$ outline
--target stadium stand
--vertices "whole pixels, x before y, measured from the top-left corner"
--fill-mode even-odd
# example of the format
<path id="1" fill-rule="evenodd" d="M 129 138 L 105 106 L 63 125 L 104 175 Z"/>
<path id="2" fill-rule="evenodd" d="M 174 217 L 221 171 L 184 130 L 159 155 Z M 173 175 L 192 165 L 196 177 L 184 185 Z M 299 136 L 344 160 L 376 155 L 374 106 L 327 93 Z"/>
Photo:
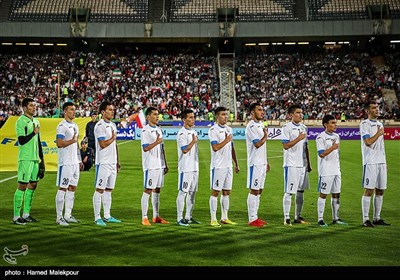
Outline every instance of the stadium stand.
<path id="1" fill-rule="evenodd" d="M 77 7 L 90 9 L 89 22 L 145 22 L 148 18 L 148 0 L 59 0 L 55 1 L 43 0 L 14 0 L 12 4 L 12 9 L 10 15 L 9 20 L 14 21 L 28 21 L 51 22 L 67 22 L 69 19 L 69 14 L 70 8 L 75 8 Z"/>
<path id="2" fill-rule="evenodd" d="M 328 0 L 308 0 L 309 12 L 309 20 L 339 20 L 362 19 L 368 19 L 368 15 L 367 8 L 368 5 L 388 5 L 390 10 L 391 18 L 400 18 L 400 1 L 396 0 Z"/>
<path id="3" fill-rule="evenodd" d="M 293 8 L 296 0 L 247 0 L 243 1 L 235 0 L 173 0 L 171 8 L 171 21 L 176 22 L 187 22 L 200 21 L 209 22 L 217 20 L 217 8 L 238 8 L 238 21 L 266 21 L 289 20 L 298 20 L 294 15 Z"/>

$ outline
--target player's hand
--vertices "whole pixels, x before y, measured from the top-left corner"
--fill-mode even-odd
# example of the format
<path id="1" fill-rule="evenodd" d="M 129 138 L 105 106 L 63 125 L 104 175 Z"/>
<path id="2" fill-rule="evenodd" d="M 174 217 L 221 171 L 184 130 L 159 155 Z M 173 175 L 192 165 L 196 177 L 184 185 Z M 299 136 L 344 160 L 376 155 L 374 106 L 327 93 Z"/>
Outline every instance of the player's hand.
<path id="1" fill-rule="evenodd" d="M 235 173 L 238 173 L 240 170 L 239 166 L 235 166 Z"/>
<path id="2" fill-rule="evenodd" d="M 111 138 L 114 140 L 116 140 L 117 136 L 114 131 L 115 130 L 112 130 L 112 134 Z"/>
<path id="3" fill-rule="evenodd" d="M 380 126 L 378 126 L 377 134 L 380 136 L 383 136 L 384 134 L 384 128 Z"/>
<path id="4" fill-rule="evenodd" d="M 194 134 L 192 134 L 192 142 L 196 143 L 197 141 L 198 143 L 198 136 Z"/>
<path id="5" fill-rule="evenodd" d="M 117 163 L 117 171 L 118 173 L 121 169 L 121 167 L 120 163 Z"/>
<path id="6" fill-rule="evenodd" d="M 301 134 L 300 132 L 297 138 L 300 140 L 298 141 L 300 141 L 306 138 L 306 133 L 305 132 L 301 132 Z"/>
<path id="7" fill-rule="evenodd" d="M 164 176 L 167 172 L 168 174 L 169 169 L 167 165 L 165 168 L 164 166 Z"/>
<path id="8" fill-rule="evenodd" d="M 81 171 L 84 170 L 84 165 L 81 161 L 79 164 L 80 165 L 80 169 Z"/>
<path id="9" fill-rule="evenodd" d="M 270 167 L 269 163 L 267 163 L 266 168 L 266 172 L 269 172 L 270 171 Z"/>
<path id="10" fill-rule="evenodd" d="M 45 165 L 44 160 L 41 160 L 41 162 L 39 164 L 38 178 L 41 179 L 45 178 L 44 177 L 45 171 Z"/>
<path id="11" fill-rule="evenodd" d="M 40 132 L 40 128 L 39 127 L 35 125 L 34 128 L 34 130 L 33 130 L 35 134 L 38 134 Z"/>

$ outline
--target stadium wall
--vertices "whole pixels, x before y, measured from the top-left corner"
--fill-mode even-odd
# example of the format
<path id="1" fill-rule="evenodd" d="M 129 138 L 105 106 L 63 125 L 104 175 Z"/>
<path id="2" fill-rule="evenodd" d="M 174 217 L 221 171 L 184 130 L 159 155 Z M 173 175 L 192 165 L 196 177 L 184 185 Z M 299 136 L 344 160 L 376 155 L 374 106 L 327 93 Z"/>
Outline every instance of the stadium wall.
<path id="1" fill-rule="evenodd" d="M 357 36 L 372 36 L 377 35 L 400 36 L 400 19 L 393 19 L 391 27 L 387 34 L 376 34 L 374 27 L 374 20 L 319 21 L 294 21 L 272 22 L 240 22 L 236 23 L 236 30 L 233 36 L 221 36 L 220 31 L 220 26 L 218 22 L 206 23 L 151 23 L 151 37 L 146 34 L 145 23 L 88 23 L 86 38 L 138 40 L 152 42 L 162 39 L 172 39 L 174 43 L 179 39 L 183 40 L 202 41 L 208 39 L 225 37 L 261 39 L 269 38 L 276 40 L 277 38 L 288 39 L 301 38 L 310 40 L 314 39 L 338 37 L 346 37 L 353 38 Z M 0 30 L 0 40 L 11 38 L 72 38 L 70 23 L 66 22 L 2 22 Z"/>

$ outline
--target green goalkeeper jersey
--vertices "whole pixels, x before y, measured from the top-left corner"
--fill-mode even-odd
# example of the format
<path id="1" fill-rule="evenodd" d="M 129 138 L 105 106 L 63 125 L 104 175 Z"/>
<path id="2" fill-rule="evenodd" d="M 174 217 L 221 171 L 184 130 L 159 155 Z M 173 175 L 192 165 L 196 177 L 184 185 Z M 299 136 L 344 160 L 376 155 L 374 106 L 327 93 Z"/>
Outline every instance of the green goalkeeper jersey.
<path id="1" fill-rule="evenodd" d="M 28 142 L 23 145 L 19 144 L 18 147 L 19 148 L 18 155 L 18 161 L 25 160 L 32 160 L 39 161 L 39 151 L 38 134 L 34 135 Z M 35 127 L 40 127 L 40 124 L 38 120 L 34 118 L 30 118 L 25 115 L 21 115 L 18 119 L 16 123 L 16 133 L 17 137 L 30 135 L 33 132 Z"/>

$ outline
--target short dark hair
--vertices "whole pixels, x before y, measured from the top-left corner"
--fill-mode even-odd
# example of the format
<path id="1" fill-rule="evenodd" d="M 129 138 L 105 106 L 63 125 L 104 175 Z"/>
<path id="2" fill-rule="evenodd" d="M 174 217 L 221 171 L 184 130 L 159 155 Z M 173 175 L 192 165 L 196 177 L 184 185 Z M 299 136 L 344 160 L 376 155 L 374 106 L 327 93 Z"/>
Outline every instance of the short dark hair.
<path id="1" fill-rule="evenodd" d="M 190 109 L 184 109 L 186 110 L 182 111 L 181 115 L 181 119 L 185 119 L 186 118 L 188 114 L 193 113 L 194 113 L 194 111 Z"/>
<path id="2" fill-rule="evenodd" d="M 289 113 L 292 114 L 298 109 L 302 109 L 300 105 L 298 104 L 293 104 L 295 105 L 291 105 L 288 110 Z"/>
<path id="3" fill-rule="evenodd" d="M 214 110 L 215 115 L 219 115 L 220 112 L 227 111 L 227 108 L 222 106 L 218 107 Z"/>
<path id="4" fill-rule="evenodd" d="M 258 102 L 253 102 L 255 103 L 250 104 L 249 109 L 250 112 L 254 111 L 257 106 L 261 106 L 262 105 Z"/>
<path id="5" fill-rule="evenodd" d="M 152 111 L 157 111 L 159 110 L 155 107 L 151 106 L 152 107 L 148 107 L 146 110 L 145 115 L 146 117 L 150 115 L 151 115 Z"/>
<path id="6" fill-rule="evenodd" d="M 63 111 L 67 109 L 67 107 L 71 106 L 75 106 L 76 105 L 72 102 L 65 102 L 63 105 L 62 111 L 63 109 Z"/>
<path id="7" fill-rule="evenodd" d="M 377 105 L 377 102 L 373 100 L 369 100 L 371 101 L 367 101 L 364 105 L 364 110 L 368 110 L 370 109 L 370 105 Z"/>
<path id="8" fill-rule="evenodd" d="M 325 128 L 325 124 L 328 124 L 330 120 L 335 120 L 335 117 L 332 115 L 328 114 L 324 116 L 322 120 L 322 123 Z"/>
<path id="9" fill-rule="evenodd" d="M 100 106 L 99 109 L 100 114 L 101 112 L 106 110 L 108 108 L 106 107 L 112 105 L 112 103 L 108 101 L 103 101 Z"/>
<path id="10" fill-rule="evenodd" d="M 22 102 L 22 107 L 27 107 L 29 103 L 33 102 L 35 101 L 31 98 L 24 98 Z"/>

